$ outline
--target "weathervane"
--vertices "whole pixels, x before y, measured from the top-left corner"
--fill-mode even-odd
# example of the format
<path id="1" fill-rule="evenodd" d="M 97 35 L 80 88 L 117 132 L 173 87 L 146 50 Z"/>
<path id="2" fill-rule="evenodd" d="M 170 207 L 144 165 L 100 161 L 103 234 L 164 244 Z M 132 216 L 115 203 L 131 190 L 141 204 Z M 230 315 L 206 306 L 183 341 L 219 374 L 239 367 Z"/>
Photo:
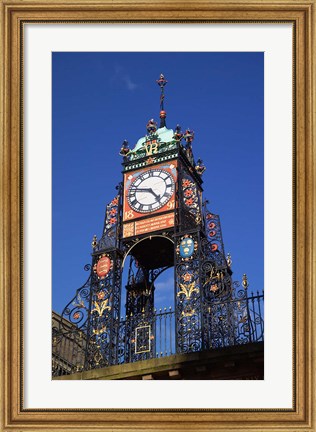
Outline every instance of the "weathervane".
<path id="1" fill-rule="evenodd" d="M 166 125 L 165 119 L 166 117 L 166 113 L 164 110 L 164 88 L 167 83 L 167 81 L 164 76 L 163 74 L 160 74 L 159 80 L 156 80 L 156 81 L 159 86 L 161 90 L 160 101 L 160 120 L 161 118 L 160 124 L 160 128 L 165 127 Z"/>

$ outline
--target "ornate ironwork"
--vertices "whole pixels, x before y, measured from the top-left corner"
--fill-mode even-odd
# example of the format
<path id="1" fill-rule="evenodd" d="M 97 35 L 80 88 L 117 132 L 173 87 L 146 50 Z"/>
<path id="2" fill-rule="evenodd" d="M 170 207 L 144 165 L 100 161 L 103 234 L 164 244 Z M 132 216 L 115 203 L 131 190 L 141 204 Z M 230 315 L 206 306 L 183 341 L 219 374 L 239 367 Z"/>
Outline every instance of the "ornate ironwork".
<path id="1" fill-rule="evenodd" d="M 90 310 L 90 295 L 91 273 L 85 284 L 77 290 L 75 295 L 71 301 L 67 304 L 63 311 L 61 316 L 53 315 L 52 342 L 53 362 L 52 366 L 53 370 L 53 376 L 72 373 L 85 369 L 85 363 L 87 344 L 87 327 Z M 85 271 L 91 271 L 91 267 L 89 264 L 85 266 Z"/>
<path id="2" fill-rule="evenodd" d="M 91 298 L 89 319 L 87 326 L 87 337 L 86 368 L 90 369 L 112 365 L 117 363 L 117 358 L 116 351 L 112 348 L 117 345 L 118 335 L 118 327 L 120 318 L 121 274 L 121 269 L 122 259 L 118 250 L 93 256 L 93 266 L 94 272 L 91 277 L 90 294 Z M 101 273 L 97 274 L 97 265 L 103 258 L 107 258 L 110 262 L 109 270 L 103 277 Z"/>
<path id="3" fill-rule="evenodd" d="M 245 274 L 241 284 L 232 282 L 231 257 L 225 257 L 219 216 L 215 215 L 204 208 L 202 221 L 197 220 L 196 216 L 202 207 L 197 185 L 187 174 L 178 178 L 180 186 L 178 200 L 183 204 L 179 206 L 177 217 L 180 222 L 176 224 L 174 240 L 175 260 L 175 310 L 161 311 L 157 312 L 154 308 L 154 282 L 161 273 L 169 267 L 149 269 L 142 267 L 132 255 L 133 246 L 138 242 L 140 238 L 132 238 L 122 244 L 121 237 L 121 202 L 122 187 L 118 188 L 120 193 L 106 208 L 104 231 L 99 241 L 94 237 L 92 244 L 93 250 L 92 265 L 86 265 L 84 269 L 90 272 L 88 279 L 65 308 L 58 324 L 53 326 L 53 376 L 73 373 L 77 371 L 142 360 L 178 352 L 184 353 L 259 341 L 263 340 L 263 294 L 248 296 L 248 280 Z M 126 289 L 126 314 L 125 319 L 119 317 L 121 299 L 121 280 L 123 255 L 131 254 L 129 273 Z M 191 208 L 185 201 L 187 188 L 192 189 L 196 205 Z M 163 232 L 167 236 L 172 236 L 172 232 Z M 184 216 L 189 213 L 189 219 Z M 116 219 L 111 221 L 113 215 Z"/>
<path id="4" fill-rule="evenodd" d="M 126 286 L 126 319 L 124 333 L 125 361 L 130 362 L 152 358 L 155 354 L 155 341 L 154 304 L 154 295 L 155 289 L 154 282 L 160 274 L 168 268 L 168 266 L 155 269 L 147 269 L 141 266 L 133 256 L 131 256 L 129 269 L 128 282 Z"/>
<path id="5" fill-rule="evenodd" d="M 205 338 L 208 342 L 203 349 L 218 349 L 226 347 L 259 342 L 264 342 L 264 321 L 263 317 L 264 311 L 264 293 L 249 293 L 246 289 L 239 289 L 240 283 L 234 283 L 232 298 L 223 301 L 217 299 L 202 308 L 206 318 Z M 150 321 L 155 333 L 150 333 L 150 351 L 136 354 L 135 350 L 136 340 L 131 343 L 135 335 L 129 333 L 129 328 L 134 327 L 134 317 L 121 317 L 118 327 L 117 356 L 116 364 L 128 363 L 156 357 L 165 357 L 176 353 L 175 331 L 176 313 L 171 307 L 154 311 Z M 53 377 L 90 369 L 89 365 L 85 363 L 86 342 L 85 333 L 73 328 L 65 332 L 55 327 L 53 331 Z M 146 321 L 144 317 L 143 322 L 145 327 Z M 141 328 L 142 322 L 140 318 L 139 323 Z"/>
<path id="6" fill-rule="evenodd" d="M 241 283 L 232 281 L 232 260 L 230 255 L 225 255 L 220 218 L 206 208 L 206 202 L 202 203 L 202 175 L 206 168 L 200 158 L 195 164 L 192 148 L 194 132 L 188 128 L 183 134 L 178 124 L 174 132 L 164 128 L 168 142 L 161 141 L 155 120 L 151 119 L 147 125 L 147 134 L 134 151 L 129 149 L 128 142 L 124 140 L 120 153 L 124 159 L 124 171 L 134 171 L 151 164 L 164 163 L 177 159 L 178 174 L 176 180 L 176 205 L 167 211 L 174 212 L 175 224 L 154 233 L 156 237 L 168 238 L 170 248 L 161 246 L 166 259 L 156 259 L 161 250 L 152 252 L 148 244 L 146 251 L 150 256 L 145 258 L 141 251 L 140 240 L 148 241 L 148 233 L 123 239 L 123 183 L 117 185 L 117 194 L 106 207 L 102 234 L 100 238 L 94 236 L 92 242 L 92 263 L 84 268 L 90 273 L 87 280 L 64 309 L 61 315 L 55 314 L 53 328 L 53 375 L 68 374 L 78 371 L 137 361 L 179 353 L 185 353 L 213 349 L 242 344 L 263 341 L 263 293 L 248 295 L 249 281 L 244 274 Z M 160 274 L 174 264 L 174 308 L 155 310 L 155 281 Z M 122 268 L 127 256 L 130 256 L 128 279 L 126 285 L 125 317 L 120 317 L 122 290 Z M 166 114 L 163 108 L 164 88 L 166 81 L 162 74 L 157 82 L 161 89 L 161 107 L 160 118 L 164 127 Z"/>
<path id="7" fill-rule="evenodd" d="M 201 256 L 200 239 L 200 232 L 189 235 L 187 234 L 178 238 L 176 242 L 176 248 L 175 259 L 176 263 L 175 267 L 176 307 L 175 305 L 176 319 L 176 351 L 181 352 L 200 351 L 203 345 L 202 338 L 202 300 L 199 269 Z"/>
<path id="8" fill-rule="evenodd" d="M 210 244 L 212 252 L 218 252 L 225 256 L 224 245 L 222 235 L 220 220 L 219 216 L 207 210 L 205 203 L 204 222 L 206 237 Z"/>

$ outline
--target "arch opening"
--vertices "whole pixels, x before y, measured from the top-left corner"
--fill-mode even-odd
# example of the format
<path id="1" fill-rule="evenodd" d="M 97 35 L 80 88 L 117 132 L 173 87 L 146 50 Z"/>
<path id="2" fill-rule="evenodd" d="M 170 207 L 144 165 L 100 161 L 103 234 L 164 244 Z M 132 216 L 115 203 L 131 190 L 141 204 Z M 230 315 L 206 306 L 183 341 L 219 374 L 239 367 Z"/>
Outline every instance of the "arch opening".
<path id="1" fill-rule="evenodd" d="M 140 359 L 144 359 L 169 355 L 175 352 L 175 323 L 174 300 L 174 242 L 166 236 L 157 235 L 147 237 L 137 242 L 127 253 L 123 262 L 123 279 L 122 288 L 125 292 L 125 296 L 122 291 L 122 300 L 125 297 L 125 304 L 121 304 L 121 316 L 125 318 L 126 334 L 131 338 L 127 349 L 128 355 Z M 140 332 L 145 332 L 140 338 Z"/>
<path id="2" fill-rule="evenodd" d="M 126 299 L 125 304 L 121 302 L 121 316 L 127 316 L 132 312 L 133 314 L 144 309 L 145 305 L 149 303 L 152 311 L 156 308 L 167 307 L 174 304 L 173 283 L 170 283 L 174 265 L 174 243 L 170 238 L 160 235 L 153 235 L 140 240 L 130 248 L 124 258 L 123 262 L 122 289 L 125 288 L 126 298 L 123 290 L 122 295 L 122 299 Z M 162 292 L 166 302 L 163 306 L 162 299 L 158 302 L 154 298 Z M 137 296 L 140 299 L 139 306 L 135 308 L 134 300 Z M 160 289 L 156 290 L 156 283 L 157 277 L 159 280 L 158 285 Z M 166 291 L 168 291 L 168 298 L 166 298 Z"/>
<path id="3" fill-rule="evenodd" d="M 140 240 L 129 250 L 125 257 L 123 263 L 123 267 L 128 254 L 134 257 L 142 268 L 149 270 L 157 269 L 163 267 L 170 267 L 174 265 L 174 245 L 173 241 L 169 238 L 161 235 L 153 235 Z"/>

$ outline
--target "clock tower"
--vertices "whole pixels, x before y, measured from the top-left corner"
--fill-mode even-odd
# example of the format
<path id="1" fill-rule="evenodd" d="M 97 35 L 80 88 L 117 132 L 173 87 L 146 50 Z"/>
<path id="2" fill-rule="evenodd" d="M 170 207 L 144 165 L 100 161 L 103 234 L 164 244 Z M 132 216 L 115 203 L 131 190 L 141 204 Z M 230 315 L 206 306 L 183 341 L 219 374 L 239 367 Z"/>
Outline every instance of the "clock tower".
<path id="1" fill-rule="evenodd" d="M 164 89 L 167 82 L 162 74 L 157 82 L 161 90 L 160 103 L 160 126 L 152 118 L 146 125 L 146 135 L 139 139 L 132 151 L 125 140 L 121 149 L 123 160 L 123 199 L 121 241 L 125 264 L 129 255 L 129 275 L 126 287 L 126 329 L 129 348 L 127 352 L 130 362 L 155 356 L 156 349 L 155 345 L 156 331 L 154 317 L 155 280 L 165 270 L 172 267 L 174 271 L 174 286 L 169 286 L 174 295 L 175 313 L 175 351 L 179 353 L 203 350 L 210 345 L 210 334 L 207 304 L 219 296 L 227 297 L 231 289 L 231 271 L 224 254 L 224 250 L 218 217 L 208 212 L 203 208 L 202 193 L 202 177 L 205 167 L 200 159 L 195 161 L 193 151 L 194 132 L 187 128 L 183 133 L 179 124 L 173 130 L 166 127 L 166 112 L 164 108 Z"/>
<path id="2" fill-rule="evenodd" d="M 225 254 L 219 217 L 206 209 L 207 200 L 203 200 L 202 176 L 206 168 L 201 159 L 195 159 L 193 152 L 194 132 L 190 129 L 182 130 L 179 125 L 172 129 L 167 128 L 164 104 L 164 90 L 167 82 L 162 73 L 157 81 L 160 88 L 160 122 L 159 127 L 153 118 L 147 122 L 145 135 L 131 149 L 125 140 L 121 148 L 123 178 L 117 189 L 117 193 L 106 209 L 103 233 L 99 239 L 95 236 L 92 243 L 92 264 L 86 268 L 90 273 L 88 280 L 66 307 L 62 316 L 79 327 L 84 339 L 85 369 L 90 369 L 154 358 L 158 354 L 157 339 L 159 331 L 155 307 L 156 286 L 155 281 L 166 269 L 174 268 L 174 284 L 169 287 L 174 299 L 173 323 L 168 337 L 173 341 L 175 354 L 195 352 L 227 345 L 237 337 L 233 321 L 233 311 L 229 305 L 233 289 L 231 275 L 231 258 Z M 123 270 L 128 267 L 127 281 L 122 281 Z M 216 303 L 227 306 L 219 308 L 212 307 Z M 124 306 L 124 317 L 119 317 Z"/>

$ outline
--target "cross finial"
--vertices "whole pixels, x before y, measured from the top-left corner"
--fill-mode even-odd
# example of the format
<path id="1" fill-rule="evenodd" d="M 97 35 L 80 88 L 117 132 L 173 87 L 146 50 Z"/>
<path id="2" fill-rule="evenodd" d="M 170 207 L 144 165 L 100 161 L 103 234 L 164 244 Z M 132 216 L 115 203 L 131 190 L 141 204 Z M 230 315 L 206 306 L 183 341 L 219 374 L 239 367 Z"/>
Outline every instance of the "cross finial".
<path id="1" fill-rule="evenodd" d="M 164 110 L 164 88 L 167 83 L 167 81 L 162 73 L 161 72 L 159 79 L 157 80 L 156 81 L 159 86 L 161 90 L 160 101 L 160 120 L 161 118 L 160 124 L 160 128 L 165 127 L 166 125 L 165 118 L 166 120 L 166 113 Z"/>

